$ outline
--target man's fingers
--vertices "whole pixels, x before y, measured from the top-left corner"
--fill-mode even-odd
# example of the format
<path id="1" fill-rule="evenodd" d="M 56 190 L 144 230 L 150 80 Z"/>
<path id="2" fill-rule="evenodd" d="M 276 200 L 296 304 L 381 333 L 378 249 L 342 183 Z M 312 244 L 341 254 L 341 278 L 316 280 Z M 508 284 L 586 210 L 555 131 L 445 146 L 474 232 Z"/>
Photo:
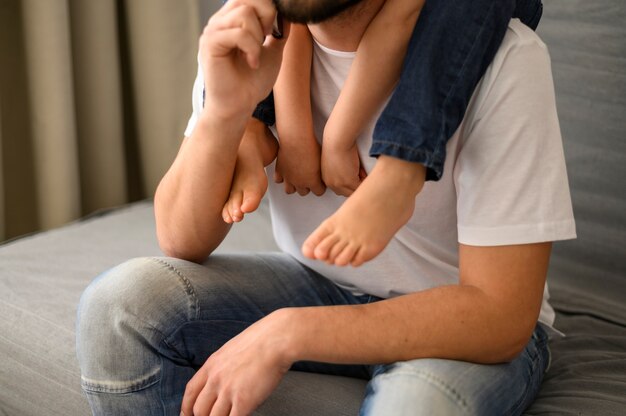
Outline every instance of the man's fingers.
<path id="1" fill-rule="evenodd" d="M 214 15 L 217 17 L 223 17 L 236 10 L 241 7 L 252 7 L 263 29 L 264 34 L 267 35 L 271 34 L 273 24 L 276 12 L 276 10 L 271 0 L 230 0 Z"/>
<path id="2" fill-rule="evenodd" d="M 199 395 L 204 387 L 206 383 L 207 377 L 207 373 L 201 368 L 192 378 L 187 384 L 182 401 L 181 410 L 186 416 L 190 416 L 194 414 L 193 411 L 196 400 Z"/>
<path id="3" fill-rule="evenodd" d="M 288 38 L 291 24 L 286 20 L 284 20 L 283 29 L 283 38 L 278 39 L 268 35 L 265 39 L 261 65 L 263 66 L 267 65 L 272 68 L 278 62 L 282 62 L 282 54 Z"/>
<path id="4" fill-rule="evenodd" d="M 227 416 L 231 415 L 231 408 L 232 408 L 230 400 L 225 398 L 221 395 L 214 404 L 210 414 L 210 416 Z"/>
<path id="5" fill-rule="evenodd" d="M 217 400 L 217 393 L 215 388 L 210 384 L 212 383 L 207 383 L 202 390 L 198 396 L 193 406 L 193 416 L 206 416 L 213 415 L 212 409 Z"/>
<path id="6" fill-rule="evenodd" d="M 237 8 L 222 18 L 216 21 L 212 28 L 214 30 L 223 30 L 237 28 L 241 28 L 250 31 L 259 44 L 263 44 L 265 37 L 264 29 L 255 12 L 253 7 L 245 5 Z"/>
<path id="7" fill-rule="evenodd" d="M 234 28 L 212 32 L 214 48 L 213 52 L 215 56 L 225 56 L 231 53 L 235 49 L 239 49 L 245 54 L 247 63 L 253 68 L 257 68 L 259 65 L 262 45 L 258 43 L 253 35 L 247 30 L 240 28 Z"/>
<path id="8" fill-rule="evenodd" d="M 276 12 L 271 2 L 267 0 L 229 0 L 210 20 L 204 33 L 205 37 L 211 39 L 211 44 L 216 45 L 214 56 L 225 56 L 235 48 L 239 49 L 243 52 L 250 67 L 258 69 L 261 59 L 261 46 L 265 43 L 268 57 L 264 61 L 269 59 L 273 62 L 278 57 L 282 57 L 282 49 L 285 42 L 275 39 L 266 41 L 266 36 L 271 33 L 271 29 Z M 269 35 L 267 39 L 274 39 Z"/>

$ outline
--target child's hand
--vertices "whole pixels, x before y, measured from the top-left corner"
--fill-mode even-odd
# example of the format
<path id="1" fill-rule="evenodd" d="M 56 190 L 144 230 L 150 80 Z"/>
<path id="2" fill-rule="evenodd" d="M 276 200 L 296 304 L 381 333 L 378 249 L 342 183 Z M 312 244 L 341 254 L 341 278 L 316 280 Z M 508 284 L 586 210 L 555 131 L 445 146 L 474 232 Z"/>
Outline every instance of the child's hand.
<path id="1" fill-rule="evenodd" d="M 289 194 L 296 192 L 302 196 L 306 195 L 311 192 L 318 196 L 322 195 L 325 191 L 325 186 L 321 179 L 320 156 L 320 147 L 317 141 L 314 137 L 312 140 L 294 140 L 284 140 L 280 142 L 276 163 L 274 178 L 276 183 L 284 183 L 285 192 Z"/>
<path id="2" fill-rule="evenodd" d="M 355 142 L 347 148 L 334 145 L 330 143 L 324 143 L 322 147 L 321 167 L 322 173 L 322 178 L 326 186 L 338 195 L 349 196 L 356 190 L 366 175 L 364 169 L 362 168 L 356 144 Z"/>

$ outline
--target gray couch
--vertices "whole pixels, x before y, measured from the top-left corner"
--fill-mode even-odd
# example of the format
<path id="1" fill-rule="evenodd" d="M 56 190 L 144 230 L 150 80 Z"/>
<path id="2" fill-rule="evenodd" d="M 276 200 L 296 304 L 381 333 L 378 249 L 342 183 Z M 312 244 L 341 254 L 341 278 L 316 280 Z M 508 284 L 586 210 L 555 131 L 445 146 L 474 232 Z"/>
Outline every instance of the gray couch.
<path id="1" fill-rule="evenodd" d="M 579 238 L 575 241 L 555 244 L 549 278 L 557 319 L 556 326 L 568 335 L 552 343 L 553 360 L 538 399 L 526 414 L 601 415 L 625 415 L 626 408 L 626 140 L 626 6 L 623 0 L 545 0 L 545 12 L 539 31 L 550 48 Z M 0 415 L 22 416 L 41 415 L 87 415 L 90 410 L 80 390 L 74 345 L 74 327 L 76 306 L 81 292 L 96 274 L 131 257 L 160 255 L 155 238 L 151 202 L 145 201 L 114 210 L 102 212 L 63 228 L 26 237 L 0 246 Z M 291 372 L 259 411 L 258 415 L 353 415 L 357 413 L 365 382 L 355 379 Z M 220 251 L 274 250 L 266 205 L 260 211 L 236 227 Z"/>

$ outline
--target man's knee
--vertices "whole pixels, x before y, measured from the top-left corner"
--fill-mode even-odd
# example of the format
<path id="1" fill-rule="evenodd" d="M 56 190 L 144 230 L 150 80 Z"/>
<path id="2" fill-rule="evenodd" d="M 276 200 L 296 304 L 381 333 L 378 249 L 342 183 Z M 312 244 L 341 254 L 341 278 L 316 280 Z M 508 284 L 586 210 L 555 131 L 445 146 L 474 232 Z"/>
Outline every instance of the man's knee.
<path id="1" fill-rule="evenodd" d="M 85 290 L 79 303 L 77 321 L 77 345 L 80 362 L 94 356 L 102 357 L 103 350 L 111 348 L 120 352 L 120 348 L 132 349 L 137 337 L 144 337 L 146 342 L 155 343 L 162 341 L 163 337 L 170 327 L 194 318 L 196 301 L 194 297 L 193 289 L 182 275 L 172 266 L 173 262 L 166 258 L 148 257 L 133 259 L 111 269 L 96 278 Z"/>
<path id="2" fill-rule="evenodd" d="M 169 259 L 156 257 L 144 257 L 129 260 L 105 272 L 96 278 L 86 289 L 82 294 L 79 306 L 79 318 L 94 319 L 114 318 L 114 314 L 123 312 L 132 314 L 139 317 L 144 316 L 149 316 L 154 309 L 160 310 L 166 306 L 161 303 L 165 300 L 173 301 L 172 296 L 187 298 L 187 293 L 191 291 L 184 276 L 179 275 Z"/>

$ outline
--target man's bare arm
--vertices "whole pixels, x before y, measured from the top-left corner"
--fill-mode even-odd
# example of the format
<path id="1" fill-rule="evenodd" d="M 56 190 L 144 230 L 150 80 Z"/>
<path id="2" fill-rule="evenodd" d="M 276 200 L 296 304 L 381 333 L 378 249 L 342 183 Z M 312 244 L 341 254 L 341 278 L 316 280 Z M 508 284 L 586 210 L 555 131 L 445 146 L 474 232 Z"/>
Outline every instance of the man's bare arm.
<path id="1" fill-rule="evenodd" d="M 496 363 L 509 361 L 517 356 L 528 342 L 539 315 L 551 244 L 543 243 L 512 246 L 486 247 L 460 246 L 460 284 L 435 288 L 367 305 L 285 309 L 277 312 L 273 318 L 281 322 L 283 333 L 291 335 L 285 340 L 283 353 L 289 356 L 288 362 L 303 360 L 342 363 L 385 363 L 426 357 L 453 359 L 482 363 Z"/>
<path id="2" fill-rule="evenodd" d="M 460 284 L 440 287 L 366 305 L 280 309 L 253 324 L 214 353 L 187 384 L 182 409 L 185 414 L 196 414 L 224 405 L 238 410 L 230 414 L 249 414 L 271 393 L 294 362 L 302 360 L 337 363 L 386 363 L 421 358 L 446 358 L 481 363 L 499 363 L 511 360 L 524 348 L 535 326 L 540 308 L 551 243 L 497 247 L 480 247 L 460 246 Z M 215 411 L 219 416 L 230 413 Z"/>
<path id="3" fill-rule="evenodd" d="M 206 117 L 199 120 L 191 136 L 184 139 L 174 162 L 160 183 L 155 195 L 155 214 L 159 244 L 166 255 L 194 261 L 201 261 L 219 245 L 229 230 L 229 225 L 224 222 L 221 215 L 222 208 L 229 194 L 236 160 L 237 151 L 243 132 L 242 123 L 239 119 L 228 123 Z"/>
<path id="4" fill-rule="evenodd" d="M 284 41 L 266 37 L 271 31 L 276 10 L 270 1 L 237 0 L 228 2 L 211 18 L 200 39 L 199 51 L 206 95 L 205 106 L 190 137 L 185 139 L 173 164 L 160 183 L 155 196 L 155 212 L 159 244 L 166 255 L 200 262 L 221 243 L 229 228 L 224 222 L 221 213 L 230 191 L 238 149 L 254 108 L 258 102 L 268 95 L 276 79 L 280 66 Z M 285 36 L 288 36 L 289 26 L 285 26 Z"/>

